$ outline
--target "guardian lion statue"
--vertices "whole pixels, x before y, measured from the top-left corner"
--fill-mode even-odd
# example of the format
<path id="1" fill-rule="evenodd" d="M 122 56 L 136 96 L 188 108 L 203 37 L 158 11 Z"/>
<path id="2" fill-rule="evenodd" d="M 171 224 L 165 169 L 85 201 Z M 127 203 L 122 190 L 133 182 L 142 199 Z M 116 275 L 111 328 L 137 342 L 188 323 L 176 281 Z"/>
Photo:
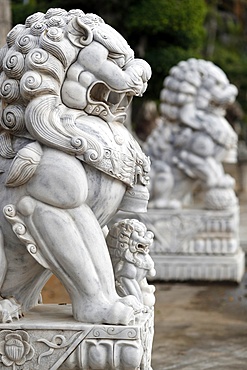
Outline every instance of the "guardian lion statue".
<path id="1" fill-rule="evenodd" d="M 142 96 L 147 87 L 147 83 L 151 76 L 150 66 L 143 60 L 134 58 L 134 53 L 122 36 L 95 14 L 86 14 L 80 10 L 67 11 L 54 7 L 45 13 L 38 12 L 28 17 L 24 25 L 16 25 L 7 36 L 7 43 L 0 51 L 0 87 L 1 109 L 0 134 L 0 202 L 2 210 L 0 217 L 0 268 L 1 319 L 4 323 L 37 305 L 42 288 L 53 272 L 63 284 L 71 297 L 73 315 L 76 320 L 88 323 L 130 324 L 134 320 L 139 302 L 134 296 L 121 297 L 116 293 L 113 270 L 103 230 L 118 209 L 144 211 L 149 197 L 147 188 L 150 163 L 135 140 L 124 126 L 127 110 L 134 96 Z"/>
<path id="2" fill-rule="evenodd" d="M 147 284 L 147 278 L 154 277 L 156 273 L 154 266 L 154 262 L 148 253 L 153 243 L 154 234 L 150 231 L 149 232 L 144 224 L 135 219 L 124 219 L 114 224 L 110 229 L 106 239 L 112 261 L 116 283 L 116 289 L 120 296 L 134 295 L 136 298 L 148 308 L 153 308 L 155 301 L 154 293 L 155 291 L 155 286 Z"/>
<path id="3" fill-rule="evenodd" d="M 151 157 L 152 169 L 150 176 L 150 208 L 177 208 L 182 206 L 186 196 L 191 195 L 194 187 L 199 185 L 204 193 L 204 204 L 207 209 L 222 209 L 233 206 L 236 202 L 236 197 L 234 191 L 234 179 L 223 171 L 223 162 L 236 162 L 237 142 L 237 135 L 225 117 L 227 107 L 234 102 L 237 94 L 237 88 L 231 84 L 223 71 L 211 62 L 198 59 L 190 59 L 181 62 L 170 70 L 169 74 L 165 79 L 160 98 L 160 110 L 163 120 L 150 134 L 143 146 L 144 152 Z"/>

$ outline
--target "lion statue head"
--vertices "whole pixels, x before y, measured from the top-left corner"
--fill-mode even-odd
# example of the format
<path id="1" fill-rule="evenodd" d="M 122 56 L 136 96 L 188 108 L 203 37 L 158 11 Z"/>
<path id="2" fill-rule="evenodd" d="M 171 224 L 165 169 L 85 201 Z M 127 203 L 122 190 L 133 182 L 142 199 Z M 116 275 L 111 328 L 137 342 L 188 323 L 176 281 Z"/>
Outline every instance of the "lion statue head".
<path id="1" fill-rule="evenodd" d="M 109 233 L 107 237 L 108 242 L 108 246 L 112 251 L 111 256 L 118 258 L 125 258 L 126 252 L 129 251 L 133 256 L 136 254 L 145 254 L 149 253 L 149 249 L 153 242 L 154 234 L 150 231 L 148 231 L 145 225 L 141 222 L 136 219 L 125 219 L 116 223 L 110 228 Z"/>
<path id="2" fill-rule="evenodd" d="M 97 139 L 91 134 L 78 128 L 76 121 L 82 117 L 86 119 L 93 116 L 98 117 L 107 122 L 124 122 L 127 109 L 134 95 L 141 96 L 147 87 L 147 82 L 151 75 L 151 70 L 148 64 L 143 60 L 135 59 L 133 51 L 122 36 L 95 14 L 86 14 L 80 10 L 72 10 L 68 12 L 59 8 L 51 8 L 46 13 L 38 12 L 28 17 L 24 25 L 16 25 L 7 36 L 7 43 L 0 51 L 1 92 L 0 153 L 4 158 L 12 158 L 15 154 L 11 138 L 21 136 L 64 151 L 70 154 L 83 154 L 88 153 L 92 160 L 97 161 L 101 154 Z"/>
<path id="3" fill-rule="evenodd" d="M 197 130 L 202 130 L 210 134 L 214 140 L 228 149 L 236 149 L 237 135 L 226 120 L 221 120 L 219 125 L 215 124 L 213 118 L 225 116 L 227 107 L 235 101 L 238 92 L 236 86 L 230 83 L 226 75 L 220 68 L 210 61 L 192 58 L 185 61 L 181 61 L 170 70 L 169 74 L 164 80 L 164 85 L 160 95 L 161 104 L 160 105 L 160 111 L 165 120 L 171 123 L 185 126 Z"/>

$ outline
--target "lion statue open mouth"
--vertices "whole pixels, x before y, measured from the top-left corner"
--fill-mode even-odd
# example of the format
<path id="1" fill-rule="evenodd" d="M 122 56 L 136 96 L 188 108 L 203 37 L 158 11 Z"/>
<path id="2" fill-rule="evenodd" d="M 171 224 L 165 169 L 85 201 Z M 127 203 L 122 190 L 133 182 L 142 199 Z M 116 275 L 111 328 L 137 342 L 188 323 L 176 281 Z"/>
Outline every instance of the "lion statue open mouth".
<path id="1" fill-rule="evenodd" d="M 135 296 L 132 306 L 116 293 L 112 265 L 102 230 L 119 208 L 126 209 L 132 207 L 137 211 L 145 211 L 148 199 L 147 186 L 148 182 L 149 160 L 123 124 L 133 96 L 142 96 L 146 89 L 151 73 L 149 65 L 141 59 L 135 59 L 133 51 L 122 36 L 95 14 L 85 14 L 80 10 L 49 9 L 45 14 L 38 12 L 27 18 L 25 24 L 14 27 L 7 36 L 7 43 L 0 51 L 0 86 L 1 108 L 0 135 L 0 200 L 3 211 L 0 217 L 0 258 L 1 262 L 0 285 L 2 321 L 10 321 L 19 310 L 26 311 L 36 304 L 42 288 L 53 272 L 61 281 L 71 296 L 73 313 L 76 320 L 93 323 L 127 324 L 132 321 L 135 309 Z M 8 307 L 12 304 L 13 315 Z"/>

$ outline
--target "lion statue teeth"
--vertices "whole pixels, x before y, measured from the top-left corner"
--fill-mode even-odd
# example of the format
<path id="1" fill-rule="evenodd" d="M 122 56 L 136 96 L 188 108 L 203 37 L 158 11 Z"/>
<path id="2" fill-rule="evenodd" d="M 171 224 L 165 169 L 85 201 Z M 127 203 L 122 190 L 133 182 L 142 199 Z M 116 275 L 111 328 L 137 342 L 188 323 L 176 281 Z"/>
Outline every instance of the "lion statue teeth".
<path id="1" fill-rule="evenodd" d="M 231 84 L 223 71 L 211 62 L 198 59 L 191 59 L 180 62 L 170 70 L 169 75 L 165 78 L 163 88 L 160 95 L 160 110 L 163 121 L 150 134 L 143 146 L 143 150 L 152 159 L 152 165 L 149 208 L 180 208 L 186 196 L 192 195 L 194 185 L 200 185 L 204 193 L 204 204 L 207 209 L 223 209 L 235 205 L 237 201 L 234 191 L 234 179 L 224 172 L 222 163 L 236 161 L 237 143 L 237 135 L 225 117 L 227 107 L 234 103 L 237 93 L 237 88 Z"/>
<path id="2" fill-rule="evenodd" d="M 133 51 L 124 38 L 96 14 L 86 14 L 80 10 L 67 11 L 57 8 L 51 8 L 45 13 L 39 12 L 27 17 L 25 24 L 15 26 L 7 36 L 7 43 L 0 51 L 0 97 L 1 101 L 0 140 L 0 199 L 2 211 L 0 218 L 0 258 L 1 262 L 0 281 L 0 311 L 4 313 L 2 321 L 9 321 L 37 304 L 42 288 L 53 272 L 61 280 L 70 295 L 74 319 L 88 323 L 127 324 L 134 321 L 137 300 L 119 296 L 116 292 L 112 265 L 102 230 L 119 208 L 145 212 L 149 196 L 147 186 L 150 163 L 135 140 L 124 126 L 127 110 L 134 96 L 143 96 L 151 75 L 151 68 L 144 60 L 135 59 Z"/>

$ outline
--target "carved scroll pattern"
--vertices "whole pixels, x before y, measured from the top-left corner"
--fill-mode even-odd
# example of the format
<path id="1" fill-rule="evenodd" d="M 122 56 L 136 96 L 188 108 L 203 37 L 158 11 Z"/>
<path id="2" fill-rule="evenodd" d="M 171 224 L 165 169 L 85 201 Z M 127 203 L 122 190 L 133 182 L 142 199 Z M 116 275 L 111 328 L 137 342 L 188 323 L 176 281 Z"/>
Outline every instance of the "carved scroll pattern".
<path id="1" fill-rule="evenodd" d="M 48 268 L 49 268 L 49 266 L 46 261 L 41 254 L 37 245 L 35 241 L 29 232 L 25 223 L 17 213 L 15 206 L 10 204 L 11 205 L 7 205 L 3 208 L 3 212 L 6 218 L 12 226 L 12 229 L 15 234 L 22 243 L 24 243 L 28 251 L 43 267 Z"/>
<path id="2" fill-rule="evenodd" d="M 44 338 L 42 339 L 38 339 L 37 342 L 41 342 L 47 345 L 50 348 L 45 352 L 41 353 L 38 358 L 38 364 L 41 365 L 42 363 L 42 359 L 53 354 L 55 350 L 59 350 L 65 348 L 67 348 L 63 355 L 59 357 L 59 360 L 49 369 L 51 370 L 55 370 L 59 369 L 60 365 L 64 362 L 67 357 L 72 353 L 88 334 L 89 330 L 84 330 L 80 332 L 76 332 L 70 339 L 66 340 L 66 338 L 62 335 L 55 335 L 52 339 L 52 341 L 48 341 L 48 340 Z"/>

